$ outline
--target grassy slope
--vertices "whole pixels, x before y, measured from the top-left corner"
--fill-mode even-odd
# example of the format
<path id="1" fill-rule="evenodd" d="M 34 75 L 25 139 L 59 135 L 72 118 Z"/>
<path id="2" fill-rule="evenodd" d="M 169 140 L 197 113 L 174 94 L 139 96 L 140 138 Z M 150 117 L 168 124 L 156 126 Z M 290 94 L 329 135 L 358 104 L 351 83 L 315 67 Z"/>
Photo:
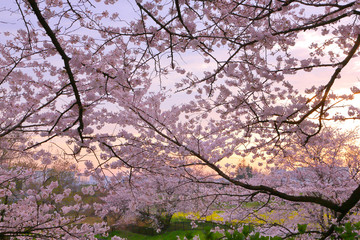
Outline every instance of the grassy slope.
<path id="1" fill-rule="evenodd" d="M 141 234 L 138 234 L 126 231 L 115 231 L 110 234 L 110 236 L 116 235 L 129 240 L 177 240 L 177 235 L 182 240 L 184 239 L 185 234 L 190 233 L 194 236 L 199 234 L 200 239 L 206 239 L 202 230 L 171 230 L 172 228 L 171 226 L 168 231 L 165 232 L 158 235 L 152 236 L 145 235 Z M 210 216 L 201 217 L 196 213 L 185 213 L 179 212 L 174 215 L 171 221 L 172 223 L 181 222 L 190 222 L 190 220 L 186 218 L 190 214 L 202 220 L 209 221 L 221 221 L 224 219 L 219 215 L 222 211 L 214 211 Z M 110 237 L 106 238 L 102 238 L 108 240 L 112 238 Z M 210 223 L 208 227 L 214 227 Z M 254 221 L 249 219 L 249 223 Z M 206 225 L 208 223 L 202 223 Z"/>
<path id="2" fill-rule="evenodd" d="M 199 235 L 202 240 L 205 236 L 201 230 L 189 230 L 185 231 L 179 230 L 176 231 L 164 232 L 164 233 L 157 235 L 153 236 L 149 236 L 140 234 L 133 233 L 125 231 L 114 231 L 112 234 L 125 238 L 129 240 L 177 240 L 177 236 L 178 236 L 182 239 L 184 238 L 185 234 L 190 232 L 194 235 L 192 236 Z M 109 237 L 105 239 L 111 239 L 111 237 Z"/>

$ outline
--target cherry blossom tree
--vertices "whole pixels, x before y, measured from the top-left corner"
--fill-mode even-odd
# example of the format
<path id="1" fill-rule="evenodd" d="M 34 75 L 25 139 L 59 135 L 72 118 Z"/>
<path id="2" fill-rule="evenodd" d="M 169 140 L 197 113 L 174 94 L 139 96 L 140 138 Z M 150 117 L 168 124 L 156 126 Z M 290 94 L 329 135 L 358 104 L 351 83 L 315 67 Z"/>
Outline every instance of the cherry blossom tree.
<path id="1" fill-rule="evenodd" d="M 2 7 L 0 57 L 0 138 L 10 134 L 31 133 L 37 136 L 19 144 L 17 151 L 37 151 L 40 156 L 42 146 L 52 141 L 65 141 L 72 149 L 69 154 L 82 161 L 84 155 L 93 155 L 86 167 L 97 174 L 114 171 L 127 174 L 130 183 L 137 174 L 149 176 L 170 176 L 200 184 L 224 184 L 223 194 L 231 195 L 231 191 L 243 192 L 241 201 L 258 199 L 281 210 L 282 202 L 310 205 L 312 209 L 326 209 L 333 212 L 336 220 L 314 233 L 324 239 L 334 233 L 335 225 L 345 220 L 360 198 L 360 185 L 352 181 L 347 191 L 334 197 L 339 189 L 331 186 L 331 191 L 323 192 L 315 188 L 305 194 L 285 185 L 275 185 L 276 178 L 237 179 L 230 158 L 244 158 L 265 168 L 291 163 L 292 168 L 302 167 L 303 159 L 297 156 L 312 149 L 318 143 L 325 147 L 334 143 L 316 139 L 327 123 L 358 120 L 360 109 L 353 100 L 360 91 L 354 82 L 357 76 L 346 75 L 359 53 L 359 1 L 301 1 L 159 0 L 153 1 L 139 0 L 127 3 L 125 7 L 123 1 L 107 0 L 103 1 L 15 0 Z M 351 83 L 346 94 L 335 92 L 336 84 L 345 84 L 347 79 Z M 334 166 L 340 166 L 343 159 L 334 159 Z M 203 171 L 207 176 L 194 174 L 194 169 Z M 357 164 L 356 153 L 353 157 L 353 167 Z M 301 79 L 304 83 L 298 84 L 299 74 Z"/>
<path id="2" fill-rule="evenodd" d="M 306 146 L 303 146 L 301 138 L 294 141 L 282 150 L 288 154 L 270 160 L 278 163 L 276 167 L 271 168 L 271 173 L 257 176 L 247 180 L 247 184 L 256 185 L 266 184 L 273 188 L 293 195 L 297 195 L 322 198 L 340 205 L 358 187 L 359 181 L 356 170 L 353 171 L 353 158 L 349 157 L 349 148 L 355 150 L 351 153 L 354 154 L 357 148 L 357 132 L 342 132 L 336 129 L 327 128 L 319 134 L 310 139 Z M 239 207 L 226 210 L 224 216 L 231 220 L 235 219 L 248 221 L 250 219 L 261 226 L 262 233 L 292 237 L 306 233 L 310 233 L 309 239 L 317 239 L 322 237 L 324 231 L 329 231 L 333 225 L 337 225 L 342 221 L 359 222 L 357 214 L 359 207 L 358 202 L 351 210 L 349 214 L 342 214 L 333 209 L 307 202 L 294 202 L 275 199 L 270 196 L 262 196 L 260 192 L 246 197 L 260 203 L 253 208 L 246 208 L 242 207 L 247 201 L 240 193 L 244 194 L 244 191 L 239 190 L 234 194 L 224 195 L 226 200 L 221 200 Z M 307 226 L 300 234 L 297 224 L 303 224 Z"/>
<path id="3" fill-rule="evenodd" d="M 104 203 L 99 210 L 99 215 L 108 216 L 117 216 L 119 225 L 124 224 L 140 222 L 148 225 L 159 231 L 164 231 L 170 226 L 170 222 L 173 214 L 179 211 L 185 212 L 194 210 L 195 200 L 198 195 L 202 196 L 195 185 L 184 182 L 180 182 L 181 179 L 168 176 L 154 176 L 150 178 L 142 174 L 134 175 L 132 181 L 126 181 L 127 179 L 121 178 L 121 182 L 115 185 L 110 192 L 104 199 Z"/>
<path id="4" fill-rule="evenodd" d="M 42 185 L 38 188 L 33 187 L 29 188 L 26 186 L 37 180 L 32 171 L 28 169 L 11 169 L 1 168 L 1 179 L 0 212 L 1 216 L 0 223 L 0 237 L 4 239 L 95 239 L 95 234 L 104 234 L 108 229 L 105 223 L 96 223 L 92 225 L 83 222 L 85 218 L 83 211 L 92 207 L 88 204 L 82 203 L 80 195 L 71 193 L 72 191 L 68 188 L 60 192 L 56 193 L 55 189 L 59 186 L 57 182 L 53 181 L 46 185 Z M 64 204 L 62 200 L 66 198 L 73 198 L 73 204 Z M 92 189 L 90 192 L 86 189 L 86 194 L 91 194 Z"/>

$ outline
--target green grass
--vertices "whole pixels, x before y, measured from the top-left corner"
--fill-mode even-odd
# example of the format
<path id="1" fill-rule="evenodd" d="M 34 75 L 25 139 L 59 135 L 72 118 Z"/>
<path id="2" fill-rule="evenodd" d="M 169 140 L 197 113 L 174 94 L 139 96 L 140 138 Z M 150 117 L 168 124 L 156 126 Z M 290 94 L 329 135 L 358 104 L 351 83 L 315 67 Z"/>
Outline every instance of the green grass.
<path id="1" fill-rule="evenodd" d="M 110 240 L 112 236 L 116 235 L 120 237 L 125 238 L 129 240 L 177 240 L 177 236 L 181 237 L 179 238 L 184 240 L 184 236 L 188 233 L 192 233 L 192 236 L 199 235 L 201 239 L 205 239 L 205 236 L 202 230 L 177 230 L 175 231 L 167 231 L 163 233 L 154 236 L 150 236 L 124 231 L 115 231 L 110 234 L 108 238 L 100 238 Z"/>
<path id="2" fill-rule="evenodd" d="M 199 235 L 200 239 L 202 240 L 206 239 L 203 229 L 212 229 L 216 224 L 210 223 L 213 221 L 221 221 L 225 220 L 221 216 L 222 211 L 215 211 L 210 215 L 201 217 L 199 213 L 191 212 L 190 213 L 178 212 L 174 214 L 171 220 L 171 224 L 168 230 L 162 233 L 151 236 L 143 234 L 135 233 L 129 231 L 125 231 L 121 230 L 113 231 L 108 238 L 99 238 L 102 239 L 110 240 L 112 236 L 116 235 L 123 238 L 130 240 L 178 240 L 177 236 L 179 236 L 181 240 L 183 240 L 185 235 L 191 233 L 192 236 Z M 201 220 L 206 222 L 196 222 L 200 229 L 184 230 L 178 230 L 179 228 L 176 224 L 183 224 L 186 229 L 191 229 L 190 224 L 191 220 L 187 218 L 190 214 L 195 219 Z M 247 224 L 251 223 L 256 225 L 260 225 L 264 223 L 262 220 L 257 219 L 249 217 L 249 218 L 242 221 L 234 220 L 230 223 L 226 224 Z M 274 212 L 270 212 L 259 216 L 265 220 L 270 220 L 273 213 Z M 292 218 L 297 215 L 297 212 L 293 212 L 287 217 Z M 283 219 L 278 220 L 271 220 L 277 223 L 282 223 Z M 253 207 L 260 203 L 254 203 L 254 205 L 250 204 L 246 207 Z"/>

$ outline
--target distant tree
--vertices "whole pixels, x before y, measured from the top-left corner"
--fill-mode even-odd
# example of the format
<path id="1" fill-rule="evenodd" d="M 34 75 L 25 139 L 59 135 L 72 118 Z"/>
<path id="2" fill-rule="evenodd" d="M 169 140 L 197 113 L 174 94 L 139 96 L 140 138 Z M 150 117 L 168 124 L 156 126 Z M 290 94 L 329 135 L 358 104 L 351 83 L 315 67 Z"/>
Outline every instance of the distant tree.
<path id="1" fill-rule="evenodd" d="M 243 179 L 247 179 L 253 177 L 253 168 L 249 165 L 243 163 L 239 163 L 236 167 L 236 175 L 235 179 L 239 179 L 237 180 Z"/>

